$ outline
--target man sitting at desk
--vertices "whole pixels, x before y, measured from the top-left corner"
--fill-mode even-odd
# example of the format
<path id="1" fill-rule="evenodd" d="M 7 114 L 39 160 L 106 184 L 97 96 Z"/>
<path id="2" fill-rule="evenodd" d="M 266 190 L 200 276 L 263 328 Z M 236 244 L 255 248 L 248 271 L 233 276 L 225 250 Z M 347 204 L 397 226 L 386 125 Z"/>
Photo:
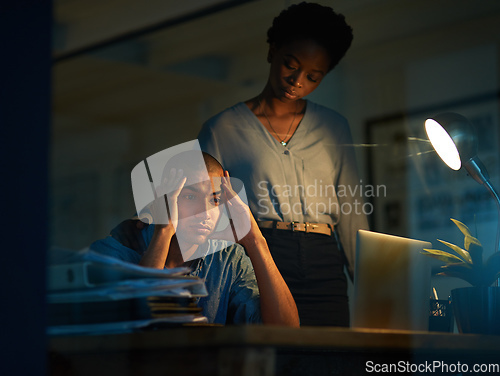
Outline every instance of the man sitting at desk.
<path id="1" fill-rule="evenodd" d="M 192 268 L 190 275 L 199 277 L 205 280 L 208 296 L 200 299 L 198 304 L 210 323 L 231 324 L 258 323 L 293 326 L 299 327 L 298 313 L 292 296 L 273 260 L 265 240 L 248 208 L 232 189 L 228 172 L 210 155 L 196 151 L 187 151 L 170 158 L 165 168 L 158 197 L 149 208 L 155 225 L 144 226 L 141 232 L 146 246 L 145 252 L 127 247 L 111 236 L 93 243 L 91 249 L 126 261 L 154 268 L 172 268 L 186 265 Z M 233 223 L 247 223 L 250 231 L 244 235 L 236 226 L 227 226 L 238 242 L 229 246 L 228 241 L 213 238 L 222 235 L 215 232 L 221 213 L 220 200 L 227 205 L 231 213 Z"/>

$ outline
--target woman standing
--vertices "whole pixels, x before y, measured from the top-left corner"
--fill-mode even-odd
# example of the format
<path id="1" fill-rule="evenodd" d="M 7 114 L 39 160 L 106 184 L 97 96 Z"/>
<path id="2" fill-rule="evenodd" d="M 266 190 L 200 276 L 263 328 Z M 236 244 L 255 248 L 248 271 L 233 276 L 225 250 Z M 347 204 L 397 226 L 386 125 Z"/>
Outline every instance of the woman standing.
<path id="1" fill-rule="evenodd" d="M 244 182 L 250 207 L 267 241 L 274 259 L 296 301 L 302 325 L 318 325 L 349 326 L 349 315 L 345 266 L 352 278 L 354 269 L 355 237 L 358 229 L 368 227 L 362 199 L 362 188 L 358 178 L 351 136 L 347 121 L 340 114 L 303 98 L 315 90 L 329 71 L 334 68 L 349 48 L 352 40 L 352 28 L 347 25 L 343 16 L 334 12 L 331 8 L 311 3 L 303 3 L 291 6 L 276 17 L 268 33 L 270 71 L 266 85 L 260 94 L 253 98 L 230 107 L 207 121 L 198 136 L 202 149 L 217 158 L 232 176 Z"/>

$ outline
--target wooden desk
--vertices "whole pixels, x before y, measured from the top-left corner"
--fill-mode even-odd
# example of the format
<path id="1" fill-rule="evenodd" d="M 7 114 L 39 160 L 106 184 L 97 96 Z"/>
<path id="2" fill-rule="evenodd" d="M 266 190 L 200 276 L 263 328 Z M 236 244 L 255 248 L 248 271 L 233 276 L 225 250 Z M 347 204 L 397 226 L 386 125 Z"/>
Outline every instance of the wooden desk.
<path id="1" fill-rule="evenodd" d="M 49 340 L 51 375 L 75 376 L 80 375 L 134 376 L 177 375 L 217 375 L 222 376 L 301 375 L 362 375 L 391 364 L 400 371 L 421 369 L 423 375 L 431 372 L 423 366 L 441 365 L 440 369 L 434 368 L 435 374 L 444 374 L 445 366 L 451 371 L 466 364 L 470 373 L 474 364 L 487 365 L 495 362 L 500 368 L 500 337 L 438 333 L 377 330 L 358 330 L 313 327 L 297 329 L 265 326 L 219 327 L 208 327 L 175 328 L 139 333 L 98 336 L 54 337 Z"/>

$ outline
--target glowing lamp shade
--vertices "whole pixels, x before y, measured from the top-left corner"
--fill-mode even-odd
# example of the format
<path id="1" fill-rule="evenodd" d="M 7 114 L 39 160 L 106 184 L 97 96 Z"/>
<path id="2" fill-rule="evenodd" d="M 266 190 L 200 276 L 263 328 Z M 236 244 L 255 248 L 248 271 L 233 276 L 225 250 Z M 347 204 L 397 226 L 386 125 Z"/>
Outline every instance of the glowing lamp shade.
<path id="1" fill-rule="evenodd" d="M 459 170 L 461 166 L 460 156 L 456 146 L 453 140 L 443 127 L 433 119 L 427 119 L 425 122 L 425 129 L 428 137 L 431 143 L 438 154 L 441 158 L 451 169 L 455 170 Z"/>
<path id="2" fill-rule="evenodd" d="M 442 113 L 425 120 L 425 129 L 428 137 L 432 145 L 440 157 L 448 166 L 454 170 L 458 170 L 477 155 L 477 136 L 475 128 L 468 119 L 461 115 L 454 113 Z"/>

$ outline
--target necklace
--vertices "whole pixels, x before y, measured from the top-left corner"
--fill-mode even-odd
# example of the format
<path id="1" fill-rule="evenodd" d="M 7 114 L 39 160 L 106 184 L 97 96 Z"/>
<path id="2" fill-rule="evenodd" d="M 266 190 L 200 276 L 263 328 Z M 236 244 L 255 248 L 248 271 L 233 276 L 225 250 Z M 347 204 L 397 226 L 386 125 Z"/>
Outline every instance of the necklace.
<path id="1" fill-rule="evenodd" d="M 297 115 L 297 102 L 294 103 L 296 104 L 295 109 L 294 116 L 287 132 L 284 138 L 279 140 L 282 146 L 286 146 L 287 144 L 286 140 Z M 280 138 L 278 134 L 274 129 L 265 111 L 265 109 L 262 105 L 260 98 L 260 97 L 258 99 L 259 105 L 270 127 L 277 137 Z"/>

